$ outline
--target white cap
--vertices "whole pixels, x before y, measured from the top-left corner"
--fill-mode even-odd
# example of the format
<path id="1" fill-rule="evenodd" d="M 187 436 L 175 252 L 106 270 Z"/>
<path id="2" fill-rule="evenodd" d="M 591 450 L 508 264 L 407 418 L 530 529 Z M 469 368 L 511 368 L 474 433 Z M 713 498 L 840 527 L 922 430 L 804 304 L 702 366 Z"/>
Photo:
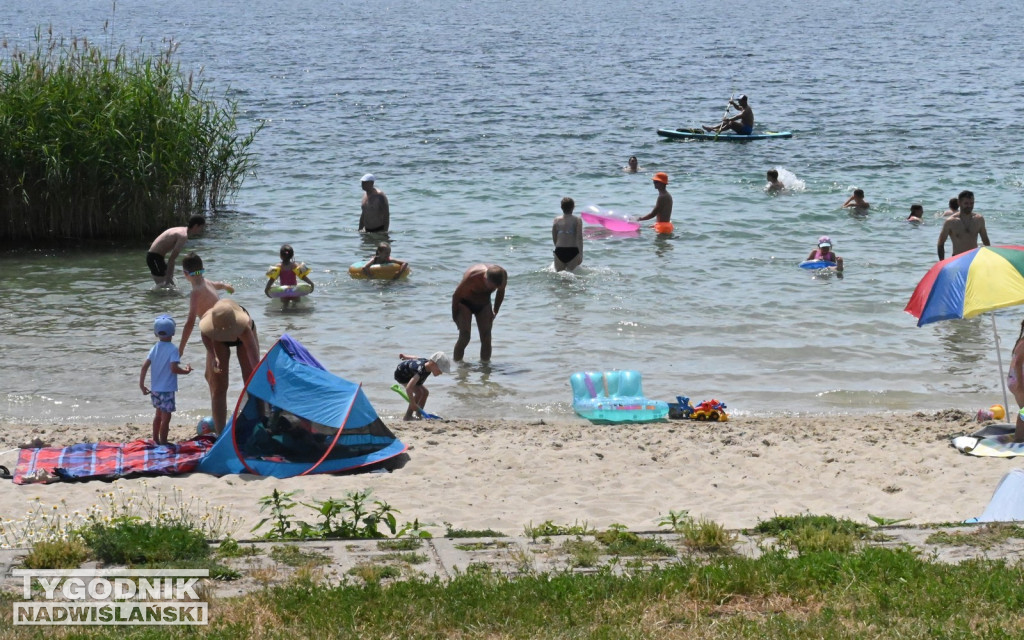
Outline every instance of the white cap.
<path id="1" fill-rule="evenodd" d="M 451 366 L 449 358 L 444 353 L 439 351 L 433 354 L 429 359 L 437 365 L 444 374 L 451 374 Z"/>
<path id="2" fill-rule="evenodd" d="M 368 173 L 361 177 L 361 182 L 375 182 L 375 177 L 372 173 Z"/>

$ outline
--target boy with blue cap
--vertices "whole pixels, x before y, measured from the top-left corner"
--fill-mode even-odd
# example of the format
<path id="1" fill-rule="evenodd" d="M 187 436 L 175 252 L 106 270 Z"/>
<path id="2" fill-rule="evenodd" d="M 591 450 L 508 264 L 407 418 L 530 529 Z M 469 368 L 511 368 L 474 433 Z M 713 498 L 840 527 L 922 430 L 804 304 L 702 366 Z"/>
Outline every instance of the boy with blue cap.
<path id="1" fill-rule="evenodd" d="M 151 349 L 141 369 L 139 385 L 144 395 L 151 395 L 152 404 L 156 410 L 153 422 L 153 440 L 158 444 L 168 444 L 168 434 L 171 415 L 175 410 L 175 394 L 177 390 L 177 375 L 187 375 L 193 370 L 189 365 L 179 366 L 180 358 L 177 347 L 172 343 L 176 327 L 173 318 L 168 315 L 161 315 L 154 320 L 154 333 L 160 339 Z M 147 388 L 145 384 L 147 373 L 152 366 L 151 388 Z"/>

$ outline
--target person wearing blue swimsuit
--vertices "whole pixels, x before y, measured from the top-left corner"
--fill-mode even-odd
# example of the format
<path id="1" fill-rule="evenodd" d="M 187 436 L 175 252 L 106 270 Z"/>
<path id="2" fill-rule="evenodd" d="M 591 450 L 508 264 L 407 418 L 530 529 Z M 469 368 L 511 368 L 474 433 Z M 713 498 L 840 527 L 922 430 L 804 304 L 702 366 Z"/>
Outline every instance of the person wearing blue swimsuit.
<path id="1" fill-rule="evenodd" d="M 726 130 L 730 130 L 740 135 L 752 135 L 754 127 L 754 114 L 752 109 L 748 104 L 748 100 L 747 96 L 742 94 L 735 100 L 730 99 L 729 106 L 736 109 L 738 111 L 737 115 L 724 117 L 720 125 L 714 126 L 703 125 L 703 129 L 708 132 L 719 133 Z"/>

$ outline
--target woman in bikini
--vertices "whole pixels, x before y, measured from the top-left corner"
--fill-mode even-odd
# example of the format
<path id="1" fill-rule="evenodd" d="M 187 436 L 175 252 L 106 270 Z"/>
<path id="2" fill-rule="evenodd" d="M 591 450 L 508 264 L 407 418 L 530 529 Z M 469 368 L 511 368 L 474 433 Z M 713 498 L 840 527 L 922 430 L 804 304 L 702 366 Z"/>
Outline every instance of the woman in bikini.
<path id="1" fill-rule="evenodd" d="M 562 216 L 554 219 L 552 230 L 552 236 L 555 247 L 553 252 L 554 256 L 554 267 L 556 272 L 567 270 L 572 271 L 582 263 L 583 239 L 582 224 L 581 220 L 573 215 L 574 203 L 573 198 L 565 197 L 561 201 Z"/>

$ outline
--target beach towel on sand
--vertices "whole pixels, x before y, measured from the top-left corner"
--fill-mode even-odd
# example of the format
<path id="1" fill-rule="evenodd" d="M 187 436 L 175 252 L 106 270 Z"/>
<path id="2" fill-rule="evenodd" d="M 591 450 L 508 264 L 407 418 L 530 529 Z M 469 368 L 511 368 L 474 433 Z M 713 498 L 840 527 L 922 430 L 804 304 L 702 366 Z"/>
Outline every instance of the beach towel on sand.
<path id="1" fill-rule="evenodd" d="M 1024 456 L 1024 443 L 1013 443 L 1015 426 L 1011 424 L 991 424 L 970 435 L 959 436 L 952 439 L 951 443 L 960 453 L 981 457 L 1002 457 L 1006 458 L 1020 456 Z"/>
<path id="2" fill-rule="evenodd" d="M 99 479 L 109 480 L 132 475 L 171 475 L 187 473 L 195 470 L 200 460 L 214 444 L 214 438 L 203 437 L 168 445 L 158 445 L 152 440 L 138 440 L 126 443 L 103 442 L 78 444 L 67 447 L 52 447 L 21 450 L 13 478 L 13 483 L 20 484 Z"/>

